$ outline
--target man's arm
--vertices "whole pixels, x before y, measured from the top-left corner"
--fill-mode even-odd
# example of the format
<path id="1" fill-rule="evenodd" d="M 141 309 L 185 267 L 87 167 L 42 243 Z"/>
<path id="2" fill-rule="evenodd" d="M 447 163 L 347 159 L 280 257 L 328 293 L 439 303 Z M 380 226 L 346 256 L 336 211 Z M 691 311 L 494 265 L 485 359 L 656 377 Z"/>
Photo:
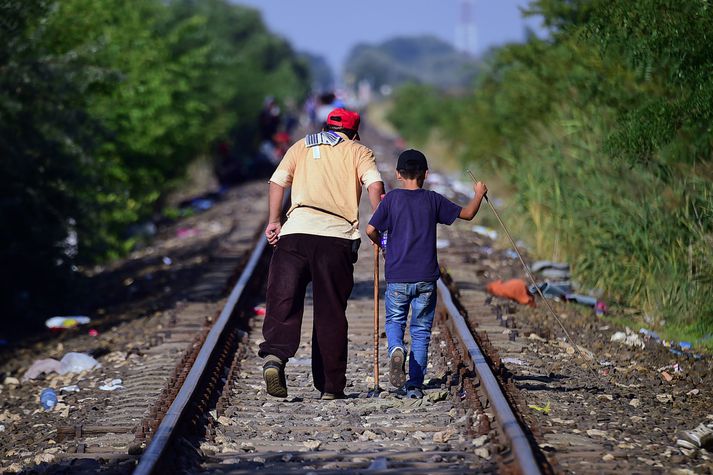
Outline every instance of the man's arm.
<path id="1" fill-rule="evenodd" d="M 472 220 L 477 213 L 481 204 L 483 198 L 486 194 L 488 190 L 486 185 L 482 182 L 477 182 L 474 186 L 474 196 L 468 204 L 464 207 L 462 209 L 458 217 L 461 219 L 468 220 L 468 221 Z"/>
<path id="2" fill-rule="evenodd" d="M 278 240 L 281 229 L 281 223 L 282 205 L 284 197 L 285 188 L 273 182 L 269 182 L 269 187 L 268 202 L 269 212 L 268 223 L 265 230 L 265 235 L 270 245 L 275 246 Z"/>
<path id="3" fill-rule="evenodd" d="M 381 200 L 385 192 L 384 189 L 384 184 L 381 180 L 376 182 L 372 183 L 367 187 L 370 203 L 373 211 L 375 211 Z"/>

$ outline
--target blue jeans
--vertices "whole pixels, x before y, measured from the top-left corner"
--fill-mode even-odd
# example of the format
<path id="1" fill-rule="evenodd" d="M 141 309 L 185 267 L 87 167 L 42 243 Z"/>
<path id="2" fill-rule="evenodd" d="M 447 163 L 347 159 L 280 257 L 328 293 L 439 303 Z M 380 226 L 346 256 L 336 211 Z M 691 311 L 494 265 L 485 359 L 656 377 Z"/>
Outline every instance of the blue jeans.
<path id="1" fill-rule="evenodd" d="M 386 317 L 385 327 L 388 344 L 389 356 L 397 348 L 405 349 L 403 338 L 405 331 L 409 309 L 411 306 L 412 313 L 410 326 L 411 348 L 409 355 L 409 379 L 406 383 L 406 387 L 422 387 L 427 368 L 429 346 L 436 303 L 436 282 L 417 282 L 415 283 L 387 283 L 385 299 Z"/>

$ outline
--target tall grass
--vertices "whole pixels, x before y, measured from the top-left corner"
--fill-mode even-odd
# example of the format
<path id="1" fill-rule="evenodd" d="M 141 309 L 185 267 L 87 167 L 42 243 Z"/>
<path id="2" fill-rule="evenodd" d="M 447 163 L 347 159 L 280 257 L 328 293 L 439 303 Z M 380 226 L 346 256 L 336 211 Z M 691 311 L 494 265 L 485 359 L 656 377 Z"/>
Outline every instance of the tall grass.
<path id="1" fill-rule="evenodd" d="M 572 264 L 575 276 L 585 287 L 602 290 L 611 300 L 644 309 L 647 324 L 673 337 L 688 339 L 713 333 L 713 235 L 710 230 L 713 217 L 713 181 L 690 170 L 660 170 L 614 160 L 605 153 L 601 139 L 607 135 L 607 111 L 564 109 L 558 111 L 554 120 L 535 132 L 513 155 L 505 156 L 506 164 L 502 169 L 518 191 L 514 198 L 533 231 L 530 241 L 538 255 L 549 256 L 554 248 Z"/>

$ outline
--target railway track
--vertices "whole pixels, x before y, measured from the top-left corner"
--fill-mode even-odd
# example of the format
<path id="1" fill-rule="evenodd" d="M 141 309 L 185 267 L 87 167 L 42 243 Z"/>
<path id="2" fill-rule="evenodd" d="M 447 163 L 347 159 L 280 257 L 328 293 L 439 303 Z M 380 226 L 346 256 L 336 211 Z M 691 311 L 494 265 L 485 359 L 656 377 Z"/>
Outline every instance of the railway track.
<path id="1" fill-rule="evenodd" d="M 355 287 L 348 306 L 350 350 L 346 400 L 322 401 L 310 381 L 311 296 L 308 292 L 300 351 L 287 365 L 289 397 L 281 401 L 266 394 L 262 377 L 262 360 L 256 356 L 262 317 L 248 318 L 255 295 L 245 295 L 250 281 L 264 282 L 266 259 L 265 241 L 261 239 L 195 360 L 164 419 L 153 433 L 134 473 L 138 475 L 171 472 L 232 473 L 357 473 L 379 471 L 387 473 L 553 473 L 550 462 L 544 457 L 508 401 L 513 397 L 504 395 L 488 359 L 475 340 L 444 281 L 439 283 L 439 311 L 431 347 L 430 366 L 424 400 L 403 399 L 382 377 L 384 391 L 376 398 L 366 398 L 373 385 L 372 366 L 373 338 L 373 273 L 370 246 L 364 246 L 355 268 Z M 387 376 L 385 345 L 380 345 L 381 376 Z"/>
<path id="2" fill-rule="evenodd" d="M 482 291 L 487 280 L 521 275 L 503 250 L 493 249 L 493 243 L 472 233 L 468 222 L 438 230 L 445 247 L 439 250 L 439 261 L 449 269 L 439 286 L 439 299 L 424 400 L 401 399 L 389 386 L 384 334 L 380 350 L 382 392 L 378 398 L 365 397 L 373 386 L 372 363 L 373 276 L 371 247 L 363 244 L 355 270 L 355 287 L 348 305 L 350 347 L 346 400 L 323 401 L 312 387 L 310 374 L 311 294 L 306 303 L 301 348 L 287 366 L 289 397 L 280 401 L 265 394 L 257 351 L 263 318 L 252 311 L 264 298 L 263 283 L 270 251 L 263 246 L 259 218 L 265 215 L 264 183 L 254 183 L 239 189 L 232 201 L 198 218 L 190 226 L 205 227 L 202 246 L 208 253 L 182 249 L 173 241 L 146 257 L 150 265 L 170 250 L 175 261 L 160 282 L 190 266 L 196 275 L 191 285 L 172 284 L 181 301 L 173 305 L 150 303 L 155 312 L 144 318 L 131 317 L 102 334 L 103 341 L 121 349 L 98 357 L 103 365 L 99 375 L 79 375 L 80 392 L 60 397 L 70 415 L 24 411 L 36 430 L 3 442 L 6 457 L 20 457 L 38 473 L 122 473 L 441 473 L 570 473 L 663 472 L 692 473 L 689 468 L 711 469 L 706 451 L 691 455 L 675 447 L 675 425 L 687 412 L 705 420 L 711 394 L 696 390 L 711 365 L 705 360 L 691 363 L 688 377 L 672 390 L 655 381 L 637 381 L 644 363 L 637 364 L 636 374 L 626 373 L 622 359 L 644 356 L 627 351 L 620 355 L 610 346 L 592 344 L 596 330 L 584 315 L 564 321 L 572 331 L 582 327 L 580 338 L 602 357 L 616 361 L 614 379 L 592 380 L 591 368 L 583 367 L 544 318 L 507 302 L 491 299 Z M 388 177 L 395 146 L 367 128 L 362 135 L 374 148 Z M 23 391 L 33 394 L 44 385 L 69 384 L 60 378 L 4 391 L 3 418 Z M 121 377 L 126 388 L 106 395 L 91 388 L 96 380 Z M 671 409 L 656 407 L 656 393 L 671 391 L 674 399 Z M 552 416 L 529 409 L 528 405 L 542 405 L 552 400 Z M 64 341 L 68 349 L 80 349 L 90 344 L 85 339 Z M 151 281 L 143 269 L 133 285 Z M 567 307 L 557 306 L 558 313 L 568 313 Z M 225 218 L 216 225 L 216 214 Z M 364 223 L 369 210 L 362 209 Z"/>

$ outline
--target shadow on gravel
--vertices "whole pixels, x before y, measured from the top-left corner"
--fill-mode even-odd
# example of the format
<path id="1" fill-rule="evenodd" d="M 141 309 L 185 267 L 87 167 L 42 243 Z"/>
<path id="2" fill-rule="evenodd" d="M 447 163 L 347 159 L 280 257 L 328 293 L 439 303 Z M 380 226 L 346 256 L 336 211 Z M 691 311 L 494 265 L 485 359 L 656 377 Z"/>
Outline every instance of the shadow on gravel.
<path id="1" fill-rule="evenodd" d="M 517 388 L 521 390 L 536 391 L 543 391 L 563 393 L 570 392 L 583 391 L 587 391 L 590 389 L 587 385 L 575 386 L 553 386 L 546 383 L 542 384 L 528 384 L 515 383 Z"/>
<path id="2" fill-rule="evenodd" d="M 373 281 L 355 281 L 355 283 L 349 300 L 356 300 L 367 299 L 372 300 L 374 295 L 374 286 Z M 383 293 L 381 288 L 380 291 L 380 298 L 383 298 Z"/>
<path id="3" fill-rule="evenodd" d="M 459 290 L 472 290 L 484 292 L 486 291 L 486 284 L 479 284 L 475 282 L 469 281 L 456 281 L 455 285 L 456 285 Z"/>
<path id="4" fill-rule="evenodd" d="M 550 383 L 555 382 L 560 380 L 564 380 L 568 379 L 566 376 L 560 375 L 543 376 L 537 375 L 511 375 L 511 379 L 514 381 L 523 381 L 527 380 L 532 381 L 537 381 L 545 383 Z"/>
<path id="5" fill-rule="evenodd" d="M 229 287 L 223 269 L 235 268 L 245 255 L 221 256 L 217 250 L 234 228 L 223 203 L 205 212 L 167 225 L 160 230 L 146 251 L 135 257 L 130 256 L 76 276 L 72 289 L 65 297 L 66 302 L 45 309 L 43 318 L 12 319 L 0 334 L 11 342 L 0 349 L 0 363 L 14 359 L 18 348 L 37 346 L 37 352 L 47 353 L 41 345 L 55 345 L 86 334 L 89 327 L 101 334 L 118 325 L 174 308 L 179 302 L 216 302 L 224 296 Z M 43 324 L 44 319 L 54 315 L 89 315 L 92 320 L 90 325 L 69 329 L 59 333 L 50 333 Z M 205 223 L 215 223 L 224 226 L 218 231 L 211 231 Z M 234 206 L 236 190 L 224 200 Z M 236 241 L 246 240 L 253 241 L 255 237 L 250 235 Z M 184 236 L 189 231 L 194 233 Z"/>
<path id="6" fill-rule="evenodd" d="M 130 260 L 93 278 L 85 278 L 76 297 L 75 311 L 68 314 L 93 315 L 90 326 L 76 328 L 53 334 L 43 328 L 31 333 L 30 329 L 21 327 L 22 322 L 17 322 L 16 338 L 12 345 L 0 350 L 0 361 L 12 355 L 13 347 L 21 347 L 49 340 L 54 344 L 73 338 L 85 332 L 90 327 L 102 333 L 118 324 L 143 317 L 149 313 L 163 311 L 173 308 L 180 301 L 215 302 L 224 295 L 225 281 L 217 285 L 214 277 L 206 274 L 207 264 L 216 263 L 217 259 L 210 257 L 210 250 L 219 244 L 219 237 L 188 246 L 171 252 L 173 264 L 167 267 L 162 261 L 162 256 L 152 255 Z"/>
<path id="7" fill-rule="evenodd" d="M 557 385 L 556 382 L 563 382 L 571 378 L 563 375 L 552 375 L 548 376 L 540 375 L 511 375 L 510 378 L 514 383 L 518 389 L 532 391 L 570 392 L 578 391 L 599 392 L 603 389 L 585 384 L 576 385 L 576 386 Z M 543 384 L 533 383 L 536 382 Z"/>

